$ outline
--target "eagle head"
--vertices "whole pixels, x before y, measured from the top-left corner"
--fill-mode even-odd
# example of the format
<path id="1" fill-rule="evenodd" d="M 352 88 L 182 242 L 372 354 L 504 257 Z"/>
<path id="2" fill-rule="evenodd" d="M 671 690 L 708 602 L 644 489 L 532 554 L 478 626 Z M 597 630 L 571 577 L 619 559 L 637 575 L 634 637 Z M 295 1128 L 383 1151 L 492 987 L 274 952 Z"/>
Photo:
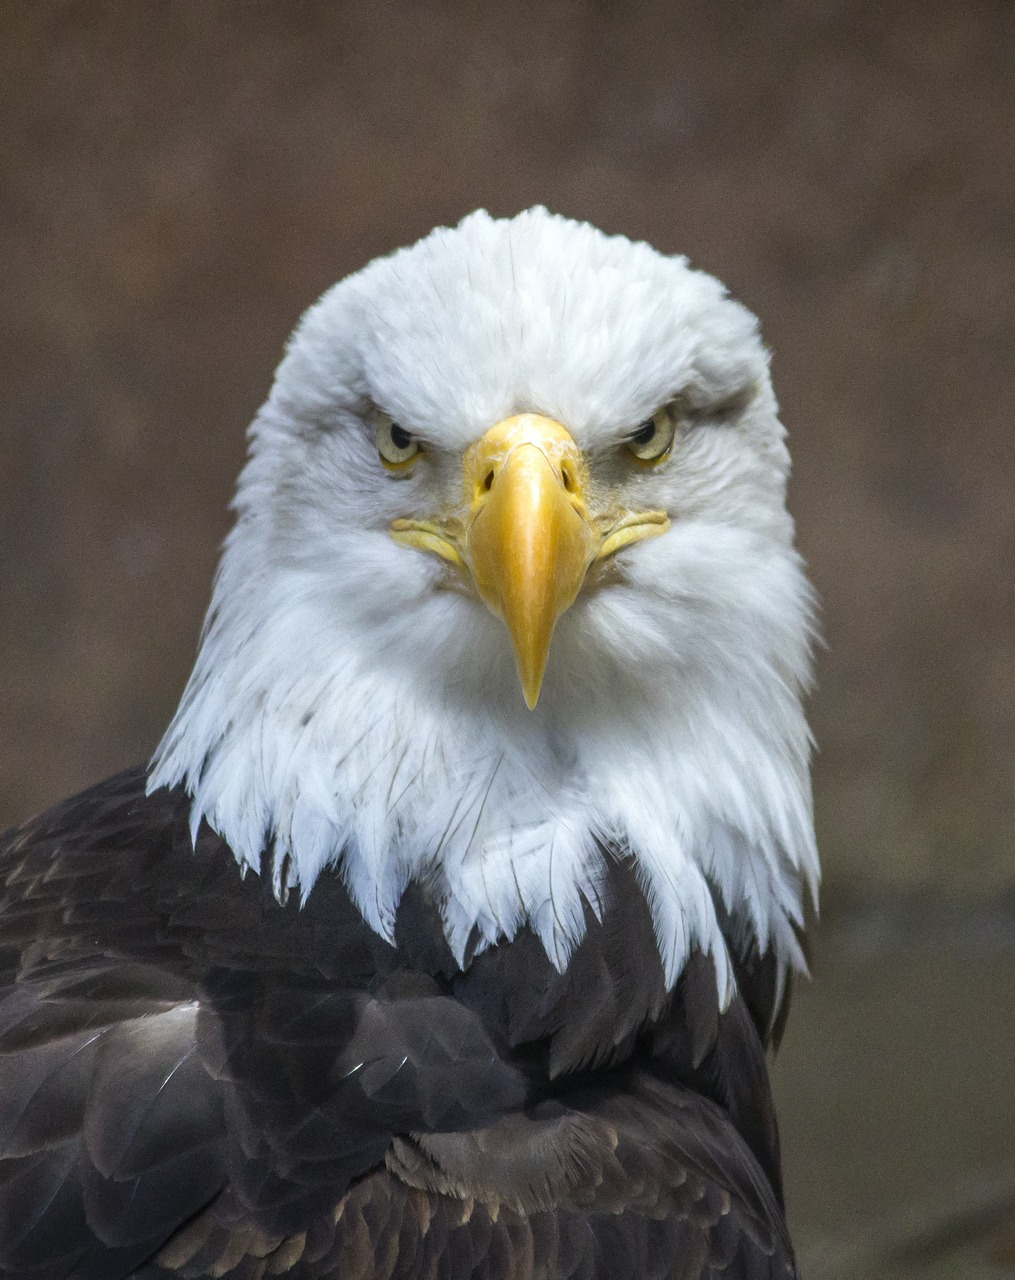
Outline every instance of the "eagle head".
<path id="1" fill-rule="evenodd" d="M 399 900 L 410 880 L 422 880 L 440 903 L 447 938 L 459 959 L 530 927 L 562 967 L 598 903 L 607 858 L 632 859 L 650 905 L 665 973 L 672 984 L 695 945 L 711 955 L 726 995 L 734 979 L 718 915 L 733 915 L 762 952 L 774 947 L 783 968 L 803 963 L 796 940 L 805 889 L 817 883 L 808 773 L 809 737 L 800 702 L 809 680 L 813 608 L 784 501 L 789 459 L 756 320 L 711 277 L 651 248 L 536 209 L 503 220 L 478 211 L 336 284 L 301 319 L 256 421 L 196 666 L 178 711 L 153 761 L 149 786 L 184 785 L 192 795 L 194 830 L 203 818 L 227 839 L 241 865 L 272 870 L 280 897 L 296 886 L 305 896 L 324 867 L 336 866 L 365 919 L 390 939 Z"/>

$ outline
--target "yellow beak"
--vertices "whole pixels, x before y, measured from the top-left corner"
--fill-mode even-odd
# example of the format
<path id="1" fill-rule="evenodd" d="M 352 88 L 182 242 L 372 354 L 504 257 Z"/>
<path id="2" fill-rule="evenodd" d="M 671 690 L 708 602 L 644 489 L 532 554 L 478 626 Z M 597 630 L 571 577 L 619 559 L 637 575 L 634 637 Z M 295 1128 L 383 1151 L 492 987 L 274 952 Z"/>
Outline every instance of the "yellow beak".
<path id="1" fill-rule="evenodd" d="M 506 625 L 512 640 L 523 695 L 530 710 L 537 704 L 557 619 L 574 603 L 592 563 L 633 542 L 665 532 L 670 524 L 665 512 L 616 513 L 593 520 L 586 505 L 587 471 L 583 457 L 570 434 L 560 423 L 540 415 L 524 413 L 496 424 L 465 452 L 463 463 L 465 515 L 442 521 L 394 520 L 390 530 L 397 541 L 435 554 L 468 571 L 482 600 Z"/>
<path id="2" fill-rule="evenodd" d="M 467 451 L 464 461 L 464 479 L 471 492 L 471 507 L 463 554 L 481 598 L 495 614 L 503 619 L 511 636 L 524 699 L 531 710 L 537 703 L 556 621 L 573 603 L 602 541 L 592 525 L 583 501 L 584 462 L 572 438 L 558 422 L 535 415 L 522 415 L 497 424 Z"/>

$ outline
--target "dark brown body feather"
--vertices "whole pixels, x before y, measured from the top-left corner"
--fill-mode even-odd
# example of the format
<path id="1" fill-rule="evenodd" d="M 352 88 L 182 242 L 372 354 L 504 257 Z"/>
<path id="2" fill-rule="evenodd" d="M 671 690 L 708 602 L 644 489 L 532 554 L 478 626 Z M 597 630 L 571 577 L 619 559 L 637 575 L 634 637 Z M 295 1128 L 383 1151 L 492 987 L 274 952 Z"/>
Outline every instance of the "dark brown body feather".
<path id="1" fill-rule="evenodd" d="M 612 1278 L 785 1277 L 795 1274 L 782 1211 L 777 1137 L 762 1046 L 776 1015 L 772 964 L 752 954 L 738 956 L 740 996 L 720 1015 L 711 963 L 694 955 L 674 993 L 666 995 L 648 911 L 628 864 L 614 858 L 599 918 L 589 909 L 587 935 L 562 976 L 527 932 L 458 966 L 447 951 L 435 906 L 418 886 L 406 893 L 392 947 L 364 925 L 335 873 L 322 875 L 304 907 L 277 904 L 264 882 L 241 875 L 228 847 L 205 827 L 191 849 L 186 795 L 163 791 L 146 799 L 142 770 L 111 779 L 5 838 L 0 853 L 0 1277 L 51 1280 L 61 1277 L 336 1277 Z"/>

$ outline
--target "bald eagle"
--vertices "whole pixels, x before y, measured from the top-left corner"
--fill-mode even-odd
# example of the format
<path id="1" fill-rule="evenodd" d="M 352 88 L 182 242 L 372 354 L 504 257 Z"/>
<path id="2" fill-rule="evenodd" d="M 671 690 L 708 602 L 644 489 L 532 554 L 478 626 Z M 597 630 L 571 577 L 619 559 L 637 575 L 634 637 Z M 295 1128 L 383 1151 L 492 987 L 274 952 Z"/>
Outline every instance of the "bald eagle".
<path id="1" fill-rule="evenodd" d="M 489 1280 L 794 1276 L 765 1050 L 780 1035 L 792 974 L 803 968 L 804 908 L 817 883 L 803 698 L 809 680 L 813 606 L 784 502 L 789 459 L 755 318 L 685 260 L 535 209 L 501 221 L 479 212 L 337 283 L 301 319 L 255 423 L 194 672 L 152 763 L 107 780 L 5 836 L 0 854 L 0 1276 L 38 1280 L 485 1277 Z"/>

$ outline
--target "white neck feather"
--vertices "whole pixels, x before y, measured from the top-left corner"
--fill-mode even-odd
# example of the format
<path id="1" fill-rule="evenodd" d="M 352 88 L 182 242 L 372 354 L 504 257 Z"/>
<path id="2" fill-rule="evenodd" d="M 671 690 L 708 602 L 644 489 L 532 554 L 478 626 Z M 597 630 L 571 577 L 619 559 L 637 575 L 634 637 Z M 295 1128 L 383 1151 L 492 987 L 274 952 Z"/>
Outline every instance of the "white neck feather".
<path id="1" fill-rule="evenodd" d="M 461 627 L 462 598 L 421 588 L 415 605 L 416 662 L 401 661 L 399 648 L 363 642 L 378 619 L 357 617 L 348 605 L 320 608 L 321 583 L 306 573 L 277 574 L 259 583 L 242 524 L 227 547 L 202 648 L 181 706 L 154 759 L 149 789 L 183 783 L 193 796 L 193 830 L 203 818 L 227 840 L 241 866 L 273 873 L 278 896 L 296 887 L 305 898 L 324 867 L 337 864 L 361 913 L 376 931 L 391 940 L 396 908 L 408 881 L 420 877 L 435 888 L 452 951 L 461 959 L 475 930 L 483 948 L 530 925 L 559 969 L 584 933 L 584 901 L 597 906 L 605 844 L 633 857 L 652 911 L 668 984 L 675 982 L 693 945 L 713 955 L 724 1003 L 734 989 L 732 972 L 710 889 L 750 922 L 762 952 L 774 947 L 782 969 L 804 965 L 793 927 L 802 923 L 802 893 L 817 882 L 808 770 L 809 740 L 799 698 L 807 677 L 810 596 L 795 553 L 736 531 L 686 525 L 659 542 L 684 557 L 678 579 L 693 585 L 695 561 L 712 564 L 718 538 L 728 538 L 726 599 L 705 610 L 691 589 L 681 616 L 668 597 L 666 622 L 675 635 L 667 666 L 630 673 L 640 631 L 648 635 L 653 621 L 632 591 L 616 588 L 580 600 L 559 624 L 542 699 L 532 714 L 522 704 L 504 627 L 476 603 L 469 630 Z M 485 648 L 496 660 L 477 672 L 467 656 Z"/>

